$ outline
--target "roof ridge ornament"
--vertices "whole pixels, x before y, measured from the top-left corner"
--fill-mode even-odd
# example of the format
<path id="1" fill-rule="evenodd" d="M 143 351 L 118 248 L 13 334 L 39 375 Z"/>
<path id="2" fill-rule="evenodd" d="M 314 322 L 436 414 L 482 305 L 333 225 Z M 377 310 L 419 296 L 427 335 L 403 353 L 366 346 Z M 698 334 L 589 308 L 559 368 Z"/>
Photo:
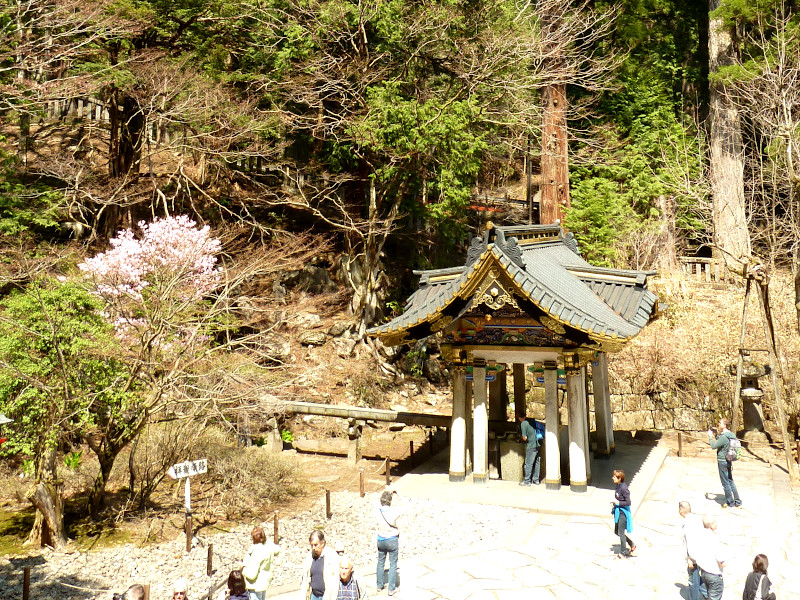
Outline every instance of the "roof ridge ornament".
<path id="1" fill-rule="evenodd" d="M 573 233 L 568 231 L 564 236 L 564 244 L 576 254 L 580 257 L 580 253 L 578 243 Z"/>
<path id="2" fill-rule="evenodd" d="M 486 251 L 487 245 L 482 237 L 476 236 L 471 239 L 470 245 L 467 251 L 467 255 L 465 267 L 469 267 L 476 263 L 482 254 Z"/>
<path id="3" fill-rule="evenodd" d="M 525 271 L 525 264 L 522 255 L 522 251 L 519 245 L 517 237 L 509 237 L 504 245 L 500 240 L 495 240 L 495 245 L 499 247 L 508 257 L 511 261 L 513 263 Z"/>

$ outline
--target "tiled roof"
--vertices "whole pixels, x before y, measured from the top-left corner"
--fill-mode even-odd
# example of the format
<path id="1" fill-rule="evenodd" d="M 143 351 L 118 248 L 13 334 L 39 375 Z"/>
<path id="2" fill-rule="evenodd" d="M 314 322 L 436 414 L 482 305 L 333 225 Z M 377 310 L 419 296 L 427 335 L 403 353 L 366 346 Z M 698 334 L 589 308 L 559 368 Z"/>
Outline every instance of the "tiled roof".
<path id="1" fill-rule="evenodd" d="M 458 294 L 473 272 L 490 259 L 498 262 L 527 298 L 553 319 L 590 335 L 627 340 L 637 334 L 649 321 L 655 306 L 656 296 L 646 289 L 647 272 L 604 268 L 592 266 L 578 255 L 577 246 L 571 236 L 565 236 L 558 226 L 539 226 L 497 227 L 490 242 L 488 234 L 481 245 L 479 239 L 473 241 L 472 255 L 480 257 L 468 266 L 421 272 L 420 288 L 408 298 L 405 312 L 388 323 L 372 328 L 368 333 L 378 336 L 408 331 L 412 339 L 417 335 L 422 338 L 430 334 L 429 324 L 443 315 L 455 318 L 465 302 Z"/>

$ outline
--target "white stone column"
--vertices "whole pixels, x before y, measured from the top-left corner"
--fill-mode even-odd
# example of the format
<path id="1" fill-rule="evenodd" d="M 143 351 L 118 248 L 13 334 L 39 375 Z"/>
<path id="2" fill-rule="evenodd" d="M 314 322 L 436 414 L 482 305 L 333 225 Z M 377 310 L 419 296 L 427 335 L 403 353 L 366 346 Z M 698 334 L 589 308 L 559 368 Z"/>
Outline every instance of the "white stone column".
<path id="1" fill-rule="evenodd" d="M 472 381 L 466 381 L 465 398 L 465 466 L 467 475 L 473 471 L 473 441 L 474 437 L 473 430 L 473 391 L 474 387 Z"/>
<path id="2" fill-rule="evenodd" d="M 605 352 L 599 352 L 592 364 L 592 382 L 595 410 L 597 456 L 602 457 L 607 457 L 614 453 L 615 447 L 613 429 L 613 418 L 611 409 L 608 373 L 607 356 Z"/>
<path id="3" fill-rule="evenodd" d="M 485 363 L 476 361 L 473 367 L 473 392 L 474 398 L 473 421 L 473 483 L 487 483 L 488 479 L 488 422 L 486 372 Z"/>
<path id="4" fill-rule="evenodd" d="M 521 416 L 526 417 L 526 402 L 525 379 L 525 364 L 513 363 L 513 377 L 515 416 L 515 420 Z"/>
<path id="5" fill-rule="evenodd" d="M 452 418 L 450 440 L 450 457 L 449 478 L 451 482 L 457 482 L 464 481 L 466 476 L 466 422 L 465 418 L 466 408 L 466 375 L 464 367 L 454 367 L 453 384 Z"/>
<path id="6" fill-rule="evenodd" d="M 587 449 L 586 444 L 586 414 L 584 381 L 581 375 L 581 369 L 577 367 L 567 367 L 566 375 L 567 385 L 569 444 L 570 489 L 574 492 L 586 492 L 588 486 L 586 464 Z"/>
<path id="7" fill-rule="evenodd" d="M 557 490 L 561 488 L 561 473 L 560 469 L 561 463 L 559 441 L 558 389 L 557 378 L 557 363 L 544 363 L 545 408 L 545 478 L 546 490 Z"/>
<path id="8" fill-rule="evenodd" d="M 585 365 L 580 368 L 581 373 L 584 413 L 584 450 L 586 477 L 587 485 L 591 482 L 592 478 L 591 469 L 591 448 L 589 436 L 590 430 L 589 408 L 588 395 L 588 385 L 587 368 Z"/>

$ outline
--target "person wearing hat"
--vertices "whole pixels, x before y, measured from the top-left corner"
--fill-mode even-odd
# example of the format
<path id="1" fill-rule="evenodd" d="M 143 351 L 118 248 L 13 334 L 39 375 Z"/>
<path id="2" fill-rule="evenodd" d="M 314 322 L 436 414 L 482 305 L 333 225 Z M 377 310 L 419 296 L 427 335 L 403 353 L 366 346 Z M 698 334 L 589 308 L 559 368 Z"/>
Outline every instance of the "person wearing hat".
<path id="1" fill-rule="evenodd" d="M 180 578 L 175 581 L 173 588 L 173 600 L 188 600 L 188 595 L 187 591 L 188 589 L 188 582 L 186 578 Z"/>

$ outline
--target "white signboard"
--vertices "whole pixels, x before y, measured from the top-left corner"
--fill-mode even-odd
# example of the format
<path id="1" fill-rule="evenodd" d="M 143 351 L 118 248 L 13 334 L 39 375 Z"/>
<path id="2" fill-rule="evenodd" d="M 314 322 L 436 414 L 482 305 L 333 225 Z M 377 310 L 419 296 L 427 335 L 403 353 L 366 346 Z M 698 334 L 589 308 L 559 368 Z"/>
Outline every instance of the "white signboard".
<path id="1" fill-rule="evenodd" d="M 207 471 L 207 459 L 201 459 L 193 461 L 187 461 L 173 465 L 168 471 L 167 474 L 171 479 L 180 479 L 206 473 Z"/>

